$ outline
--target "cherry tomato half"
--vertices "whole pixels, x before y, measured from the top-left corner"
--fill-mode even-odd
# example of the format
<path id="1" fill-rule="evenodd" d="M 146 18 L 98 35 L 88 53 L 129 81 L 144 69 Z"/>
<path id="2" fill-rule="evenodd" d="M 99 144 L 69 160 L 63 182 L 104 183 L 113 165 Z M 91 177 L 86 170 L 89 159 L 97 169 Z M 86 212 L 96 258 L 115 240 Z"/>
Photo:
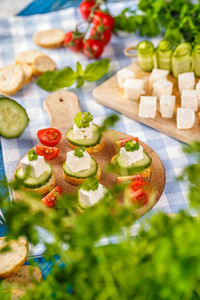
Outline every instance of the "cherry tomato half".
<path id="1" fill-rule="evenodd" d="M 90 36 L 95 38 L 101 40 L 104 45 L 104 46 L 108 44 L 110 41 L 112 35 L 112 31 L 111 33 L 110 29 L 105 29 L 104 27 L 98 26 L 100 27 L 93 27 L 90 32 Z"/>
<path id="2" fill-rule="evenodd" d="M 52 147 L 59 143 L 59 140 L 60 142 L 62 136 L 60 131 L 58 129 L 52 128 L 45 128 L 47 129 L 42 129 L 37 132 L 37 136 L 39 140 L 43 145 L 48 146 L 52 146 Z"/>
<path id="3" fill-rule="evenodd" d="M 104 48 L 102 41 L 94 39 L 88 39 L 84 41 L 83 46 L 83 53 L 90 58 L 94 58 L 96 59 L 100 57 L 103 52 Z"/>
<path id="4" fill-rule="evenodd" d="M 81 51 L 83 46 L 83 34 L 79 33 L 81 32 L 75 31 L 71 31 L 67 33 L 66 33 L 64 42 L 64 46 L 76 52 Z"/>
<path id="5" fill-rule="evenodd" d="M 114 18 L 109 14 L 105 12 L 98 10 L 100 11 L 95 12 L 94 16 L 92 20 L 92 22 L 96 28 L 97 27 L 100 25 L 101 25 L 105 28 L 112 30 L 114 27 Z"/>
<path id="6" fill-rule="evenodd" d="M 149 201 L 148 200 L 152 193 L 152 186 L 148 183 L 142 180 L 136 180 L 131 182 L 130 187 L 131 197 L 133 202 L 143 202 L 143 204 L 145 204 Z"/>
<path id="7" fill-rule="evenodd" d="M 59 149 L 55 147 L 53 148 L 45 146 L 37 145 L 36 146 L 36 153 L 41 156 L 45 156 L 44 157 L 45 160 L 49 160 L 53 159 L 57 157 L 59 153 Z"/>
<path id="8" fill-rule="evenodd" d="M 136 190 L 132 196 L 131 201 L 135 204 L 143 205 L 147 204 L 147 203 L 149 199 L 149 195 L 142 189 L 137 189 L 139 190 Z"/>
<path id="9" fill-rule="evenodd" d="M 85 20 L 88 20 L 92 9 L 95 5 L 96 1 L 94 0 L 86 0 L 82 1 L 79 7 L 80 8 L 80 12 L 82 16 Z"/>
<path id="10" fill-rule="evenodd" d="M 62 194 L 62 188 L 60 186 L 56 186 L 55 188 L 42 199 L 41 202 L 48 207 L 54 207 L 55 205 L 55 203 Z"/>

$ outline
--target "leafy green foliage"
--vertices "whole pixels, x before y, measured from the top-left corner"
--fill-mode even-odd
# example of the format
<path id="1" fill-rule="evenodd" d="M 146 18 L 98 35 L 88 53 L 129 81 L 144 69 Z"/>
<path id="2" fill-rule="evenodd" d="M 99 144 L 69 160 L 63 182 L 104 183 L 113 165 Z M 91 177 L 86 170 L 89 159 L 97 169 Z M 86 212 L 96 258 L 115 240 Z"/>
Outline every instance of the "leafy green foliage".
<path id="1" fill-rule="evenodd" d="M 36 150 L 32 149 L 28 152 L 28 157 L 29 161 L 32 161 L 37 160 L 38 156 L 38 154 L 34 151 Z"/>
<path id="2" fill-rule="evenodd" d="M 47 91 L 55 91 L 63 88 L 72 86 L 76 80 L 77 82 L 77 88 L 79 88 L 83 86 L 85 81 L 96 81 L 100 79 L 102 77 L 108 72 L 110 61 L 109 59 L 104 59 L 97 61 L 86 66 L 85 70 L 84 71 L 82 66 L 78 61 L 77 63 L 75 73 L 71 67 L 66 67 L 62 69 L 53 71 L 48 71 L 43 74 L 38 78 L 36 82 L 38 86 Z"/>
<path id="3" fill-rule="evenodd" d="M 119 120 L 119 116 L 115 114 L 112 114 L 106 118 L 105 119 L 99 130 L 100 130 L 101 133 L 105 131 L 109 128 L 114 126 Z"/>
<path id="4" fill-rule="evenodd" d="M 89 127 L 90 122 L 94 121 L 93 120 L 93 117 L 91 113 L 89 112 L 84 112 L 82 115 L 82 112 L 78 112 L 74 119 L 74 122 L 78 128 L 85 128 Z"/>
<path id="5" fill-rule="evenodd" d="M 74 156 L 75 156 L 80 158 L 84 156 L 85 149 L 83 148 L 85 147 L 77 147 L 74 151 Z"/>
<path id="6" fill-rule="evenodd" d="M 153 37 L 164 33 L 165 37 L 169 40 L 171 40 L 173 44 L 177 44 L 184 40 L 189 42 L 193 42 L 198 43 L 200 40 L 200 34 L 199 30 L 200 22 L 199 16 L 200 8 L 200 2 L 188 0 L 189 1 L 181 0 L 172 1 L 160 0 L 139 0 L 138 7 L 139 11 L 135 11 L 128 8 L 124 9 L 119 15 L 115 17 L 115 30 L 121 30 L 129 32 L 133 32 L 138 31 L 140 35 L 145 36 Z"/>
<path id="7" fill-rule="evenodd" d="M 133 152 L 139 150 L 140 145 L 138 144 L 140 143 L 133 140 L 131 140 L 127 142 L 124 147 L 127 152 Z"/>
<path id="8" fill-rule="evenodd" d="M 81 190 L 82 189 L 86 191 L 92 191 L 90 190 L 94 191 L 97 190 L 99 185 L 98 180 L 94 177 L 86 180 L 85 180 L 81 186 Z"/>

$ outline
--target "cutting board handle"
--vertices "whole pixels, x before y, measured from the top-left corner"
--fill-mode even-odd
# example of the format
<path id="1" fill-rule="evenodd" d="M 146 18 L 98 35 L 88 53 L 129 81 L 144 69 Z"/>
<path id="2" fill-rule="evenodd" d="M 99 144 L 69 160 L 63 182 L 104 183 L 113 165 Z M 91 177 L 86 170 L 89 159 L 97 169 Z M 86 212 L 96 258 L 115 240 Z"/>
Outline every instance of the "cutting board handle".
<path id="1" fill-rule="evenodd" d="M 59 129 L 61 131 L 66 131 L 66 129 L 68 129 L 73 126 L 73 120 L 76 114 L 81 111 L 81 110 L 78 97 L 73 93 L 68 91 L 57 91 L 52 93 L 48 96 L 44 102 L 44 107 L 48 114 L 50 119 L 50 125 L 51 127 Z"/>

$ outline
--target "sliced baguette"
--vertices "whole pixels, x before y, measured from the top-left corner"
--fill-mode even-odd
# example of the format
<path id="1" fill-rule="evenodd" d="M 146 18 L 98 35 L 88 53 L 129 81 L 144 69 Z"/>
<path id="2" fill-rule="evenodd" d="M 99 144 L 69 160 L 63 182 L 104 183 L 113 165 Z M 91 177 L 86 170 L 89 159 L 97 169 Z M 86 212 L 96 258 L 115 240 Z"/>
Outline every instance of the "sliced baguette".
<path id="1" fill-rule="evenodd" d="M 24 85 L 31 81 L 33 73 L 32 74 L 32 69 L 30 65 L 25 63 L 21 64 L 20 65 L 23 71 L 24 75 L 23 85 Z"/>
<path id="2" fill-rule="evenodd" d="M 47 71 L 52 71 L 56 70 L 56 65 L 54 61 L 49 57 L 45 55 L 41 55 L 37 57 L 36 57 L 31 66 L 33 74 L 38 76 L 46 72 Z"/>
<path id="3" fill-rule="evenodd" d="M 27 50 L 25 51 L 19 52 L 15 57 L 15 62 L 21 64 L 25 63 L 28 64 L 32 64 L 34 62 L 35 58 L 41 55 L 43 55 L 43 53 L 41 51 L 37 50 Z"/>
<path id="4" fill-rule="evenodd" d="M 65 33 L 63 30 L 59 29 L 49 29 L 51 30 L 46 30 L 38 32 L 34 34 L 33 39 L 36 45 L 37 45 L 44 48 L 57 48 L 63 45 L 65 37 Z"/>
<path id="5" fill-rule="evenodd" d="M 24 78 L 24 73 L 22 67 L 19 65 L 15 64 L 13 65 L 9 65 L 0 69 L 0 92 L 7 95 L 13 95 L 23 86 Z"/>
<path id="6" fill-rule="evenodd" d="M 28 254 L 28 243 L 26 239 L 22 237 L 15 241 L 14 240 L 7 242 L 3 236 L 1 239 L 0 237 L 0 249 L 2 249 L 8 246 L 11 248 L 7 251 L 3 252 L 0 253 L 0 278 L 7 278 L 11 276 L 13 274 L 17 273 L 21 266 L 26 262 Z"/>
<path id="7" fill-rule="evenodd" d="M 73 185 L 81 185 L 84 181 L 84 180 L 88 178 L 86 178 L 82 179 L 84 178 L 76 178 L 72 176 L 67 175 L 63 170 L 63 174 L 64 180 Z M 95 177 L 99 180 L 101 175 L 101 167 L 98 165 L 97 173 Z"/>
<path id="8" fill-rule="evenodd" d="M 85 147 L 85 149 L 88 153 L 92 154 L 90 153 L 96 153 L 102 150 L 105 146 L 105 139 L 103 136 L 100 141 L 101 142 L 96 145 L 92 147 Z M 68 141 L 69 146 L 74 150 L 78 147 Z"/>

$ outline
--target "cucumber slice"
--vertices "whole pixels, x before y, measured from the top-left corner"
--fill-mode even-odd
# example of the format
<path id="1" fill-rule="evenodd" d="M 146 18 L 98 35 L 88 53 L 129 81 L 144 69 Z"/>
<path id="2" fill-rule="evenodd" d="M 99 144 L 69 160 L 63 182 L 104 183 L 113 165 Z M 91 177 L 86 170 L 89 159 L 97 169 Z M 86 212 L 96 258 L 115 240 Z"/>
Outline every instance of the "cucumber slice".
<path id="1" fill-rule="evenodd" d="M 180 43 L 176 48 L 172 55 L 172 71 L 175 78 L 177 78 L 180 73 L 189 72 L 191 71 L 191 52 L 192 48 L 191 44 L 184 42 L 185 43 Z"/>
<path id="2" fill-rule="evenodd" d="M 24 180 L 23 183 L 24 187 L 26 187 L 32 189 L 38 188 L 46 184 L 50 179 L 52 175 L 52 169 L 51 165 L 50 165 L 46 163 L 47 169 L 47 171 L 46 171 L 37 178 L 35 177 L 30 177 L 32 176 L 25 177 L 24 173 L 23 172 L 21 167 L 17 169 L 15 176 L 16 179 L 20 180 Z"/>
<path id="3" fill-rule="evenodd" d="M 84 146 L 85 148 L 90 147 L 92 147 L 100 143 L 101 135 L 99 131 L 99 127 L 97 125 L 93 124 L 92 126 L 93 134 L 93 138 L 89 139 L 75 139 L 74 137 L 73 128 L 67 131 L 66 136 L 68 141 L 72 144 L 76 146 Z"/>
<path id="4" fill-rule="evenodd" d="M 145 71 L 148 72 L 152 71 L 152 70 L 154 66 L 153 62 L 154 46 L 150 41 L 145 40 L 141 42 L 137 45 L 137 54 L 140 67 Z"/>
<path id="5" fill-rule="evenodd" d="M 143 152 L 143 158 L 135 163 L 131 164 L 133 165 L 128 165 L 120 155 L 118 152 L 115 163 L 116 167 L 116 172 L 121 175 L 123 176 L 128 175 L 132 175 L 136 173 L 144 171 L 147 168 L 151 165 L 152 160 L 150 156 L 144 151 Z"/>
<path id="6" fill-rule="evenodd" d="M 193 48 L 192 55 L 193 69 L 196 77 L 200 77 L 200 44 L 196 44 L 198 45 L 195 45 L 194 50 Z"/>
<path id="7" fill-rule="evenodd" d="M 84 170 L 77 172 L 76 173 L 71 171 L 71 169 L 66 165 L 66 161 L 63 165 L 63 170 L 67 176 L 70 176 L 76 178 L 83 179 L 91 177 L 97 174 L 98 165 L 97 164 L 96 160 L 93 158 L 91 158 L 91 162 L 90 169 Z"/>
<path id="8" fill-rule="evenodd" d="M 15 101 L 6 97 L 0 96 L 0 135 L 6 138 L 14 138 L 18 137 L 23 133 L 29 122 L 29 119 L 25 109 L 19 104 Z"/>
<path id="9" fill-rule="evenodd" d="M 168 70 L 170 71 L 171 69 L 171 58 L 173 50 L 173 47 L 171 42 L 170 41 L 163 39 L 165 40 L 160 41 L 158 45 L 157 51 L 158 61 L 158 68 Z"/>

